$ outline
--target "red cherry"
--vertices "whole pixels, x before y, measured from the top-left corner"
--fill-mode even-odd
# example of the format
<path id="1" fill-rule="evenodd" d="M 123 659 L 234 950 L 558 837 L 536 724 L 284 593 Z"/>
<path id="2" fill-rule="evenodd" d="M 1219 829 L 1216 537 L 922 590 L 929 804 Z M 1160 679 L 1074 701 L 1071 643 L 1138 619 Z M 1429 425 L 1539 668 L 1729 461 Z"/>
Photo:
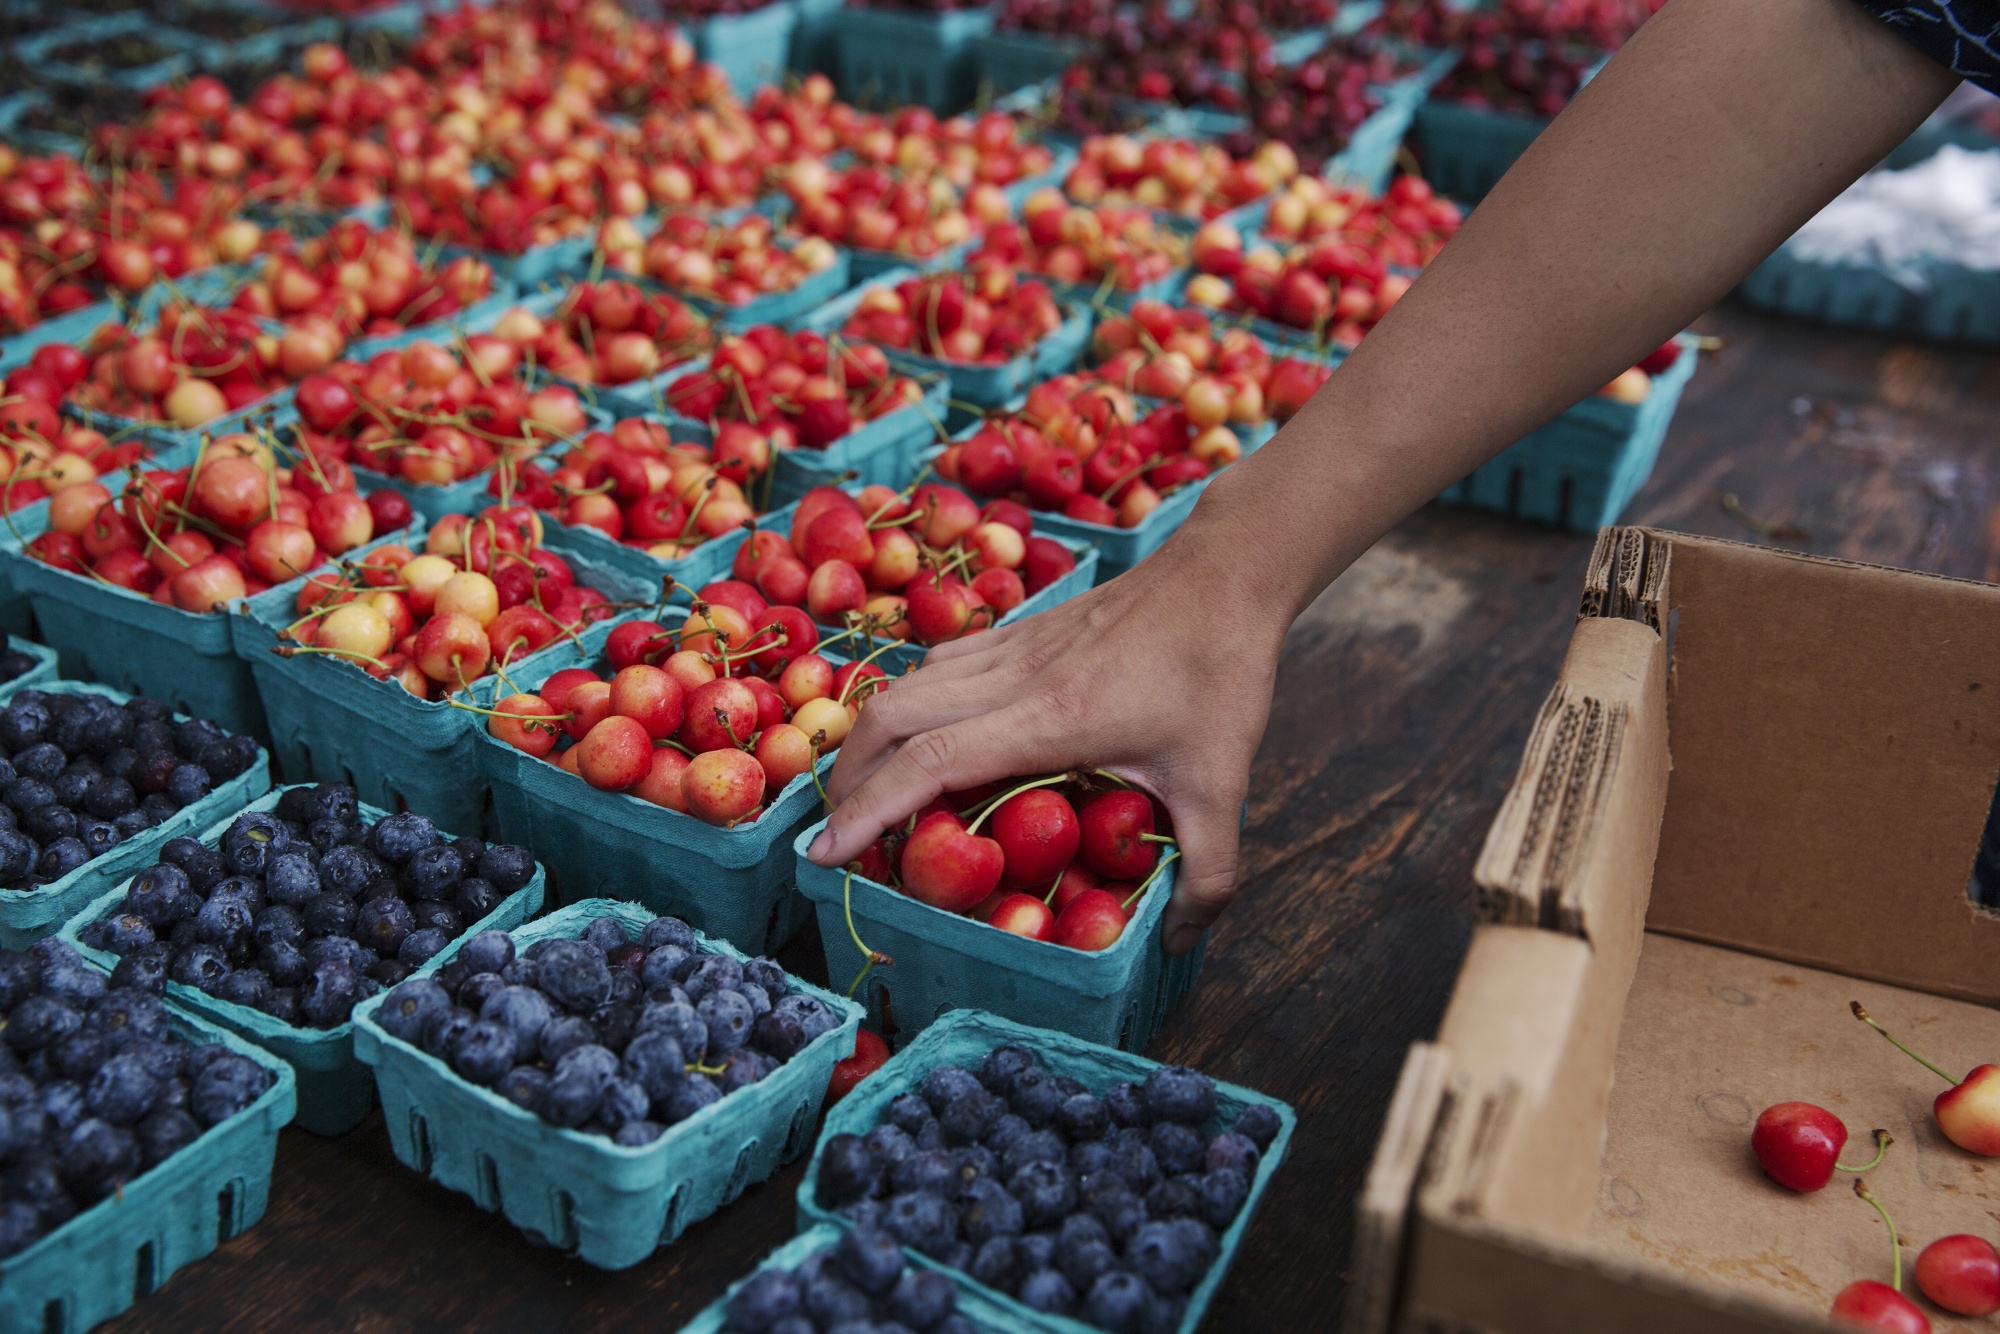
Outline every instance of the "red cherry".
<path id="1" fill-rule="evenodd" d="M 1156 830 L 1152 800 L 1144 794 L 1127 788 L 1102 793 L 1086 804 L 1080 815 L 1080 861 L 1106 880 L 1140 880 L 1150 873 L 1159 859 L 1159 845 L 1141 837 Z"/>
<path id="2" fill-rule="evenodd" d="M 900 864 L 905 892 L 912 898 L 952 913 L 965 913 L 993 892 L 1000 880 L 1005 858 L 1000 846 L 994 839 L 969 833 L 957 815 L 942 811 L 922 819 L 904 846 Z"/>
<path id="3" fill-rule="evenodd" d="M 1840 1153 L 1849 1135 L 1842 1121 L 1826 1110 L 1810 1103 L 1793 1101 L 1777 1104 L 1763 1111 L 1756 1120 L 1751 1139 L 1753 1149 L 1765 1173 L 1775 1181 L 1797 1192 L 1812 1192 L 1824 1188 L 1832 1179 Z"/>
<path id="4" fill-rule="evenodd" d="M 1053 790 L 1042 788 L 1020 793 L 997 806 L 991 821 L 991 836 L 1002 848 L 1005 860 L 1003 883 L 1014 887 L 1049 883 L 1075 858 L 1081 835 L 1077 814 L 1068 800 Z"/>
<path id="5" fill-rule="evenodd" d="M 848 1095 L 858 1083 L 886 1063 L 890 1055 L 886 1042 L 873 1031 L 864 1028 L 857 1030 L 854 1055 L 835 1063 L 826 1098 L 827 1105 L 832 1105 Z"/>
<path id="6" fill-rule="evenodd" d="M 1830 1316 L 1837 1323 L 1855 1328 L 1888 1331 L 1892 1334 L 1931 1334 L 1931 1325 L 1926 1315 L 1892 1286 L 1874 1280 L 1859 1280 L 1844 1287 L 1832 1305 Z"/>
<path id="7" fill-rule="evenodd" d="M 1958 1315 L 1983 1316 L 2000 1310 L 2000 1253 L 1984 1238 L 1968 1234 L 1956 1234 L 1933 1241 L 1919 1255 L 1914 1270 L 1918 1287 L 1931 1301 Z"/>

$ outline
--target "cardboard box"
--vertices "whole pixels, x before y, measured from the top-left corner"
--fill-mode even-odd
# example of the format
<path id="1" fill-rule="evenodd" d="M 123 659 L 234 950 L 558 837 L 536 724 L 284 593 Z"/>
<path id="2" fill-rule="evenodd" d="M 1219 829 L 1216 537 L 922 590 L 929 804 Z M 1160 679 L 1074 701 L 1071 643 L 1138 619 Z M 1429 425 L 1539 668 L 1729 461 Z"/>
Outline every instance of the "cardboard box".
<path id="1" fill-rule="evenodd" d="M 1850 1280 L 1890 1278 L 1888 1234 L 1843 1173 L 1817 1194 L 1795 1195 L 1764 1178 L 1748 1145 L 1760 1109 L 1793 1098 L 1829 1107 L 1851 1132 L 1845 1162 L 1866 1162 L 1875 1126 L 1896 1140 L 1868 1181 L 1904 1233 L 1904 1286 L 1921 1245 L 1953 1231 L 2000 1236 L 2000 1167 L 1945 1142 L 1929 1108 L 1947 1086 L 1849 1015 L 1852 999 L 1942 1066 L 1960 1072 L 2000 1055 L 2000 918 L 1969 901 L 1967 883 L 2000 768 L 2000 588 L 1640 528 L 1601 532 L 1569 652 L 1476 868 L 1482 918 L 1436 1041 L 1412 1047 L 1362 1196 L 1348 1307 L 1351 1332 L 1826 1331 L 1831 1300 Z M 1918 1301 L 1939 1330 L 1991 1329 Z"/>

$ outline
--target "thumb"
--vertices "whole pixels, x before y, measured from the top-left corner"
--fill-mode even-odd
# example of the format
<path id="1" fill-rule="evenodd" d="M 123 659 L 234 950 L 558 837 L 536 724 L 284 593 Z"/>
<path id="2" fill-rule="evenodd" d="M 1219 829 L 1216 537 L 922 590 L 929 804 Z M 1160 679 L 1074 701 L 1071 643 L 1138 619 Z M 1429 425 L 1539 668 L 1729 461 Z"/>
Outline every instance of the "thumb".
<path id="1" fill-rule="evenodd" d="M 1235 894 L 1238 867 L 1241 792 L 1232 797 L 1219 797 L 1180 802 L 1168 801 L 1181 854 L 1173 896 L 1165 915 L 1162 931 L 1165 949 L 1172 955 L 1186 954 L 1198 945 L 1202 932 L 1216 920 Z"/>

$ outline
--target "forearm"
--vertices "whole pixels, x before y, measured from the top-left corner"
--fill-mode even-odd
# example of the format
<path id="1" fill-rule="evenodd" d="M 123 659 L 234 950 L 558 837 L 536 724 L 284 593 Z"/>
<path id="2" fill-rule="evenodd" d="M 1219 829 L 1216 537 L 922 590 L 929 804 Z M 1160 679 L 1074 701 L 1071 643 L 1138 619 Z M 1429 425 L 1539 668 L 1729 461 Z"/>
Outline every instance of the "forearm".
<path id="1" fill-rule="evenodd" d="M 1215 481 L 1168 552 L 1203 563 L 1227 553 L 1239 599 L 1285 625 L 1396 521 L 1554 414 L 1607 383 L 1712 304 L 1800 224 L 1904 138 L 1958 81 L 1844 0 L 1672 0 L 1532 146 L 1390 314 L 1273 441 Z"/>

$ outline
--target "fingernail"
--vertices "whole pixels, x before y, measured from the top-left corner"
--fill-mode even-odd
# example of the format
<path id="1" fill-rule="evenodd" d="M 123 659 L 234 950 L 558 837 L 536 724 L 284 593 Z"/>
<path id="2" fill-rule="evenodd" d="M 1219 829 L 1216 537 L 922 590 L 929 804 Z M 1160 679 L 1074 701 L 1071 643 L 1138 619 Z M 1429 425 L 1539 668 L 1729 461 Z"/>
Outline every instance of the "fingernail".
<path id="1" fill-rule="evenodd" d="M 834 847 L 834 839 L 829 831 L 823 831 L 816 838 L 809 849 L 808 858 L 816 863 L 824 864 L 831 855 Z"/>

